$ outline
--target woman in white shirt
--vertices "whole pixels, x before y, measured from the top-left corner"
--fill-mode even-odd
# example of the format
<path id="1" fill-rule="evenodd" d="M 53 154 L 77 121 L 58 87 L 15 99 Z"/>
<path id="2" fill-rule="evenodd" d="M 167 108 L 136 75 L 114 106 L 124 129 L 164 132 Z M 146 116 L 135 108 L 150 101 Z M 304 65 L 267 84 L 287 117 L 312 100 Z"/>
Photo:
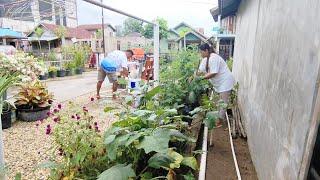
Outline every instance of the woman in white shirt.
<path id="1" fill-rule="evenodd" d="M 208 44 L 203 44 L 199 46 L 200 52 L 203 59 L 202 60 L 199 67 L 199 72 L 203 74 L 204 74 L 203 78 L 209 80 L 209 81 L 213 86 L 215 90 L 215 91 L 219 93 L 220 97 L 224 102 L 224 103 L 228 104 L 230 95 L 232 90 L 235 83 L 235 80 L 224 59 L 214 52 L 213 48 Z M 226 124 L 226 120 L 225 115 L 226 110 L 227 109 L 223 108 L 219 110 L 219 120 L 216 125 L 217 127 L 221 127 L 222 123 Z"/>

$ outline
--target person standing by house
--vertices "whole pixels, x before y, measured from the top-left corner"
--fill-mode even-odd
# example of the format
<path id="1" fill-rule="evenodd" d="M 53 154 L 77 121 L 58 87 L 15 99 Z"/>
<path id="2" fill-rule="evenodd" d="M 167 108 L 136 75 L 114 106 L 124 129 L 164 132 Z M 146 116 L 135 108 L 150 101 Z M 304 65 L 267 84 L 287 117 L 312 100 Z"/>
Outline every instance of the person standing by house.
<path id="1" fill-rule="evenodd" d="M 199 74 L 202 74 L 204 79 L 207 79 L 213 86 L 216 92 L 218 92 L 220 96 L 220 98 L 224 103 L 228 104 L 230 95 L 232 90 L 235 83 L 235 80 L 224 59 L 214 52 L 213 48 L 208 44 L 206 43 L 207 44 L 203 44 L 199 45 L 200 53 L 203 59 L 202 60 L 199 67 Z M 217 123 L 216 122 L 216 127 L 221 127 L 223 123 L 225 126 L 226 124 L 226 115 L 225 117 L 226 108 L 221 108 L 219 111 L 219 119 Z"/>
<path id="2" fill-rule="evenodd" d="M 89 68 L 94 68 L 96 64 L 97 59 L 95 54 L 91 49 L 91 53 L 89 59 Z"/>
<path id="3" fill-rule="evenodd" d="M 104 59 L 101 60 L 99 69 L 98 70 L 97 95 L 96 93 L 97 100 L 98 99 L 100 99 L 100 90 L 103 82 L 106 76 L 107 76 L 110 83 L 113 83 L 112 89 L 113 95 L 113 99 L 116 99 L 116 95 L 114 94 L 117 90 L 118 86 L 117 77 L 118 79 L 117 73 L 120 72 L 120 75 L 128 77 L 128 60 L 132 57 L 134 53 L 130 50 L 126 50 L 125 52 L 117 50 L 109 53 L 107 55 Z"/>

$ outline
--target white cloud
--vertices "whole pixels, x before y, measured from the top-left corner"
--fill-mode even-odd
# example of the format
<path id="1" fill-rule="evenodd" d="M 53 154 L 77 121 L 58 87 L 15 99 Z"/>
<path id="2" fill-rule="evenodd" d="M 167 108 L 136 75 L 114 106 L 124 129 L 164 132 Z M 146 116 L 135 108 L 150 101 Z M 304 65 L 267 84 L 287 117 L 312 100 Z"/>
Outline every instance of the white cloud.
<path id="1" fill-rule="evenodd" d="M 104 0 L 104 4 L 108 5 L 112 7 L 142 18 L 151 21 L 157 17 L 161 17 L 167 20 L 170 28 L 171 28 L 183 21 L 187 23 L 196 28 L 203 27 L 207 36 L 212 34 L 211 30 L 215 23 L 209 11 L 213 7 L 217 6 L 217 0 L 149 0 Z M 101 8 L 95 6 L 81 0 L 78 0 L 78 20 L 80 24 L 101 23 Z M 113 25 L 118 25 L 123 23 L 123 21 L 126 17 L 110 11 L 108 10 L 104 10 L 105 18 L 105 22 L 111 23 Z"/>

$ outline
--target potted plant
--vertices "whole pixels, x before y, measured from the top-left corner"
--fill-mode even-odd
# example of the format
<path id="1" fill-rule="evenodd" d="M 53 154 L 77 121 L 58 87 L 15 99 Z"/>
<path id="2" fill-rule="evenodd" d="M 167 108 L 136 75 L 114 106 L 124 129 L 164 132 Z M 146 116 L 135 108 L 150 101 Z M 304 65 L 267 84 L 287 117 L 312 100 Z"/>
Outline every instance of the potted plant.
<path id="1" fill-rule="evenodd" d="M 66 73 L 65 69 L 61 68 L 60 70 L 57 70 L 57 77 L 65 77 Z"/>
<path id="2" fill-rule="evenodd" d="M 15 107 L 16 105 L 17 111 L 18 119 L 24 121 L 34 121 L 44 119 L 48 117 L 48 113 L 50 112 L 50 108 L 52 101 L 52 94 L 49 93 L 47 89 L 41 82 L 36 80 L 30 83 L 20 85 L 21 89 L 19 92 L 16 96 Z"/>
<path id="3" fill-rule="evenodd" d="M 72 76 L 74 72 L 75 67 L 74 69 L 74 64 L 71 60 L 69 63 L 68 61 L 65 65 L 66 72 L 66 76 Z"/>
<path id="4" fill-rule="evenodd" d="M 49 76 L 49 74 L 47 72 L 42 75 L 39 75 L 39 80 L 47 80 Z"/>
<path id="5" fill-rule="evenodd" d="M 14 105 L 12 104 L 8 101 L 4 101 L 3 104 L 1 118 L 2 125 L 2 129 L 6 129 L 11 127 L 12 125 L 12 108 L 14 108 Z"/>
<path id="6" fill-rule="evenodd" d="M 49 73 L 49 77 L 51 78 L 55 78 L 57 75 L 57 68 L 54 66 L 50 66 L 48 71 Z"/>

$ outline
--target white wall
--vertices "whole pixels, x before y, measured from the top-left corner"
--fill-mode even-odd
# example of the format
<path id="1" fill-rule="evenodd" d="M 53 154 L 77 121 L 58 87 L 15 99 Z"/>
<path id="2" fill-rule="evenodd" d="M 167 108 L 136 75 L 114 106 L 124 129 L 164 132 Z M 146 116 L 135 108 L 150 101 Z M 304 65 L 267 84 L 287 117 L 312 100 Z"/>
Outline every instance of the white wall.
<path id="1" fill-rule="evenodd" d="M 259 179 L 264 180 L 279 180 L 283 179 L 294 180 L 306 171 L 301 165 L 304 154 L 309 153 L 310 149 L 305 149 L 314 109 L 314 104 L 319 87 L 320 41 L 320 23 L 316 23 L 320 18 L 320 4 L 318 0 L 301 1 L 283 0 L 246 0 L 241 2 L 238 12 L 234 59 L 234 74 L 240 85 L 239 94 L 239 102 L 245 119 L 249 146 L 252 157 Z"/>

